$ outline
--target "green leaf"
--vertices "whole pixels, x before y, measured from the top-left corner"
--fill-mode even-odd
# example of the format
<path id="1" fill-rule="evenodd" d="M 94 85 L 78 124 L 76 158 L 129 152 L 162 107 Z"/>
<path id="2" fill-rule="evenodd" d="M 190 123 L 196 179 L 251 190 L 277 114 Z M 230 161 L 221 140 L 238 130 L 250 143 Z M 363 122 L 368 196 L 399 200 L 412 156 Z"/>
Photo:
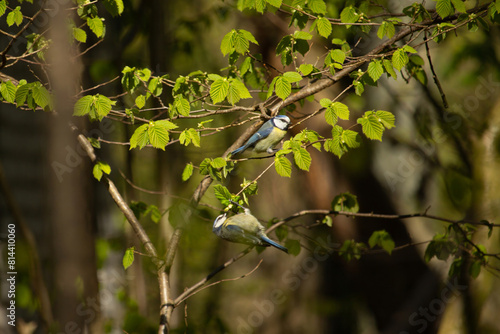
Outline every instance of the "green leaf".
<path id="1" fill-rule="evenodd" d="M 146 101 L 146 96 L 144 95 L 138 95 L 135 100 L 135 103 L 138 109 L 142 109 L 145 105 Z"/>
<path id="2" fill-rule="evenodd" d="M 178 114 L 185 116 L 189 116 L 190 112 L 190 106 L 189 101 L 180 95 L 177 95 L 174 100 L 174 106 L 173 104 L 174 109 L 178 112 Z"/>
<path id="3" fill-rule="evenodd" d="M 252 43 L 258 45 L 258 43 L 253 34 L 248 31 L 243 29 L 239 29 L 238 32 L 246 39 Z"/>
<path id="4" fill-rule="evenodd" d="M 0 16 L 4 15 L 5 12 L 7 7 L 7 4 L 5 0 L 0 0 Z"/>
<path id="5" fill-rule="evenodd" d="M 252 97 L 246 86 L 239 79 L 233 78 L 230 82 L 231 86 L 235 87 L 237 90 L 239 94 L 239 97 L 243 99 L 248 98 L 252 98 Z"/>
<path id="6" fill-rule="evenodd" d="M 333 221 L 331 217 L 332 216 L 327 215 L 323 218 L 322 223 L 330 227 L 334 226 L 333 225 Z"/>
<path id="7" fill-rule="evenodd" d="M 451 0 L 437 0 L 436 9 L 436 11 L 443 19 L 450 15 L 454 13 L 454 10 L 452 5 Z"/>
<path id="8" fill-rule="evenodd" d="M 15 9 L 10 12 L 7 16 L 6 23 L 7 21 L 8 26 L 13 26 L 11 25 L 16 24 L 18 26 L 22 23 L 23 19 L 23 17 L 20 6 L 17 6 Z"/>
<path id="9" fill-rule="evenodd" d="M 122 263 L 125 270 L 133 264 L 134 260 L 134 253 L 135 247 L 131 247 L 126 250 L 124 255 L 123 258 Z"/>
<path id="10" fill-rule="evenodd" d="M 355 8 L 351 6 L 348 6 L 343 9 L 341 13 L 340 18 L 342 23 L 354 23 L 358 21 L 359 15 L 357 13 Z M 350 25 L 346 25 L 346 28 L 348 29 L 352 26 Z"/>
<path id="11" fill-rule="evenodd" d="M 275 85 L 276 82 L 278 77 L 274 77 L 271 82 L 269 86 L 266 99 L 269 99 L 272 95 L 274 91 Z"/>
<path id="12" fill-rule="evenodd" d="M 193 172 L 193 165 L 192 163 L 188 163 L 185 167 L 182 173 L 182 181 L 186 181 L 192 176 Z"/>
<path id="13" fill-rule="evenodd" d="M 299 71 L 305 76 L 309 75 L 313 70 L 314 68 L 314 66 L 310 64 L 301 64 L 299 67 Z"/>
<path id="14" fill-rule="evenodd" d="M 332 60 L 341 64 L 343 64 L 346 58 L 346 56 L 345 52 L 339 49 L 335 49 L 330 51 L 330 55 Z"/>
<path id="15" fill-rule="evenodd" d="M 266 0 L 268 4 L 269 4 L 274 7 L 279 8 L 281 7 L 282 1 L 283 0 Z"/>
<path id="16" fill-rule="evenodd" d="M 82 29 L 78 28 L 74 27 L 76 28 L 73 28 L 73 36 L 78 42 L 85 43 L 87 39 L 87 35 L 85 31 Z"/>
<path id="17" fill-rule="evenodd" d="M 387 111 L 379 110 L 375 112 L 375 116 L 378 117 L 380 122 L 388 129 L 395 127 L 395 116 L 391 113 Z"/>
<path id="18" fill-rule="evenodd" d="M 167 120 L 158 120 L 160 121 L 150 122 L 148 128 L 148 135 L 149 141 L 153 147 L 157 148 L 164 149 L 169 140 L 169 132 L 167 131 L 177 128 L 177 125 Z"/>
<path id="19" fill-rule="evenodd" d="M 124 9 L 124 5 L 122 0 L 104 0 L 104 5 L 106 9 L 112 16 L 116 16 L 121 15 Z"/>
<path id="20" fill-rule="evenodd" d="M 92 18 L 88 17 L 87 19 L 87 23 L 90 29 L 98 38 L 103 36 L 104 32 L 104 25 L 102 19 L 98 17 Z"/>
<path id="21" fill-rule="evenodd" d="M 297 240 L 291 239 L 287 239 L 285 242 L 285 246 L 288 250 L 289 254 L 296 256 L 300 254 L 301 248 L 300 242 Z"/>
<path id="22" fill-rule="evenodd" d="M 95 97 L 90 95 L 88 95 L 81 98 L 75 103 L 74 107 L 74 111 L 73 115 L 76 116 L 82 116 L 86 115 L 90 113 L 91 107 L 94 103 Z"/>
<path id="23" fill-rule="evenodd" d="M 321 14 L 325 14 L 326 12 L 326 5 L 324 1 L 322 0 L 308 0 L 307 4 L 313 13 Z"/>
<path id="24" fill-rule="evenodd" d="M 389 37 L 387 38 L 391 38 L 394 36 L 395 32 L 395 27 L 393 23 L 389 21 L 384 21 L 380 26 L 377 32 L 377 36 L 381 39 L 385 36 Z"/>
<path id="25" fill-rule="evenodd" d="M 291 175 L 292 168 L 291 163 L 285 156 L 281 155 L 276 155 L 274 160 L 275 162 L 275 168 L 277 172 L 280 176 L 286 177 L 290 177 Z"/>
<path id="26" fill-rule="evenodd" d="M 222 168 L 226 166 L 227 165 L 227 161 L 223 158 L 222 157 L 218 157 L 214 159 L 211 162 L 212 167 L 217 168 Z"/>
<path id="27" fill-rule="evenodd" d="M 16 91 L 16 87 L 10 80 L 5 82 L 1 83 L 0 88 L 0 92 L 5 101 L 9 102 L 10 103 L 14 103 L 15 101 Z"/>
<path id="28" fill-rule="evenodd" d="M 185 129 L 180 135 L 179 140 L 181 144 L 187 146 L 191 143 L 196 147 L 200 147 L 200 133 L 191 127 L 190 129 Z"/>
<path id="29" fill-rule="evenodd" d="M 355 148 L 359 147 L 361 143 L 360 140 L 359 134 L 357 132 L 350 130 L 343 130 L 341 137 L 341 141 L 351 148 Z"/>
<path id="30" fill-rule="evenodd" d="M 313 36 L 309 33 L 304 31 L 298 30 L 294 32 L 293 37 L 296 40 L 311 40 Z"/>
<path id="31" fill-rule="evenodd" d="M 90 111 L 91 119 L 98 119 L 100 122 L 111 110 L 112 106 L 116 104 L 116 101 L 113 101 L 107 97 L 103 95 L 98 94 L 94 96 L 96 97 L 95 101 L 94 106 L 96 114 L 95 117 L 91 117 L 93 116 L 92 113 L 93 109 L 91 106 L 91 113 Z"/>
<path id="32" fill-rule="evenodd" d="M 105 173 L 108 175 L 110 174 L 111 170 L 110 166 L 107 164 L 102 162 L 98 162 L 94 165 L 93 170 L 93 174 L 95 178 L 99 181 L 101 180 L 103 173 Z"/>
<path id="33" fill-rule="evenodd" d="M 214 104 L 222 102 L 226 97 L 228 95 L 229 89 L 229 82 L 224 77 L 213 82 L 210 89 L 210 95 Z"/>
<path id="34" fill-rule="evenodd" d="M 159 96 L 161 95 L 163 90 L 162 81 L 160 77 L 153 77 L 148 84 L 148 91 L 154 96 Z"/>
<path id="35" fill-rule="evenodd" d="M 375 82 L 380 78 L 384 71 L 383 68 L 382 64 L 380 60 L 373 60 L 373 61 L 369 63 L 367 70 L 367 71 L 369 75 Z"/>
<path id="36" fill-rule="evenodd" d="M 219 184 L 214 186 L 214 193 L 216 198 L 220 201 L 222 205 L 226 206 L 229 205 L 233 197 L 227 188 Z"/>
<path id="37" fill-rule="evenodd" d="M 231 53 L 234 52 L 234 46 L 232 42 L 233 35 L 237 32 L 234 30 L 232 30 L 224 36 L 221 43 L 220 49 L 223 55 L 226 56 L 226 55 Z"/>
<path id="38" fill-rule="evenodd" d="M 372 247 L 378 246 L 385 250 L 390 255 L 395 247 L 395 244 L 392 238 L 388 232 L 384 230 L 380 230 L 378 231 L 373 232 L 369 239 L 368 243 L 371 249 Z"/>
<path id="39" fill-rule="evenodd" d="M 396 50 L 393 54 L 392 59 L 392 63 L 395 69 L 399 71 L 408 63 L 409 59 L 408 55 L 404 49 L 401 48 Z"/>
<path id="40" fill-rule="evenodd" d="M 136 147 L 140 147 L 138 148 L 141 149 L 147 145 L 148 143 L 149 145 L 148 130 L 149 124 L 143 124 L 136 129 L 130 139 L 130 149 L 132 149 Z"/>
<path id="41" fill-rule="evenodd" d="M 304 148 L 300 147 L 297 149 L 292 150 L 294 157 L 295 164 L 301 169 L 306 171 L 310 171 L 309 170 L 311 163 L 311 157 L 310 153 Z"/>
<path id="42" fill-rule="evenodd" d="M 384 127 L 375 115 L 373 115 L 373 112 L 366 112 L 364 117 L 358 118 L 357 123 L 361 124 L 363 133 L 370 139 L 375 139 L 381 141 L 384 129 Z"/>
<path id="43" fill-rule="evenodd" d="M 357 196 L 354 195 L 348 192 L 347 192 L 337 195 L 332 201 L 331 206 L 332 210 L 337 211 L 342 211 L 356 213 L 359 211 L 359 205 L 357 200 Z"/>
<path id="44" fill-rule="evenodd" d="M 393 79 L 397 80 L 397 75 L 395 71 L 391 61 L 387 59 L 383 59 L 383 61 L 382 62 L 385 70 Z"/>
<path id="45" fill-rule="evenodd" d="M 275 91 L 277 96 L 284 100 L 291 94 L 291 83 L 283 76 L 278 76 L 276 80 L 275 87 Z"/>
<path id="46" fill-rule="evenodd" d="M 37 84 L 39 85 L 34 85 L 32 89 L 32 95 L 34 100 L 37 105 L 43 109 L 50 103 L 50 94 L 46 88 L 39 83 Z"/>
<path id="47" fill-rule="evenodd" d="M 452 3 L 454 8 L 455 8 L 457 12 L 465 13 L 466 11 L 466 9 L 464 1 L 460 0 L 451 0 Z"/>
<path id="48" fill-rule="evenodd" d="M 284 72 L 283 76 L 288 82 L 292 83 L 299 82 L 301 79 L 302 81 L 302 76 L 297 72 L 294 71 Z"/>
<path id="49" fill-rule="evenodd" d="M 319 34 L 323 37 L 328 38 L 330 35 L 332 31 L 332 27 L 331 23 L 328 19 L 324 17 L 321 17 L 316 20 L 317 25 L 316 26 Z"/>
<path id="50" fill-rule="evenodd" d="M 366 246 L 362 243 L 358 243 L 353 240 L 346 240 L 342 245 L 339 251 L 339 255 L 347 261 L 351 261 L 353 259 L 360 259 L 362 251 L 364 250 Z"/>

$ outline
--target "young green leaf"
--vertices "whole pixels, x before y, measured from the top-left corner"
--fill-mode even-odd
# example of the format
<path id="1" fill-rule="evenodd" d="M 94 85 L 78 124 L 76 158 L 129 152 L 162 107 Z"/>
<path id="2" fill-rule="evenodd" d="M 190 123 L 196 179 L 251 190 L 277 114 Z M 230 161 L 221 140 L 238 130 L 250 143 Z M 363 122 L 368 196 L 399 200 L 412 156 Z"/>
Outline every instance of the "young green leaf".
<path id="1" fill-rule="evenodd" d="M 93 170 L 93 176 L 99 181 L 101 180 L 103 173 L 107 174 L 108 175 L 110 174 L 111 170 L 110 166 L 107 164 L 102 162 L 98 162 L 94 165 Z"/>
<path id="2" fill-rule="evenodd" d="M 131 247 L 126 250 L 124 255 L 123 258 L 122 263 L 125 270 L 133 264 L 134 260 L 134 253 L 135 247 Z"/>
<path id="3" fill-rule="evenodd" d="M 3 16 L 6 10 L 7 6 L 6 0 L 0 0 L 0 16 Z"/>
<path id="4" fill-rule="evenodd" d="M 148 130 L 149 124 L 143 124 L 136 129 L 130 139 L 130 149 L 132 149 L 136 147 L 140 147 L 138 148 L 141 149 L 146 146 L 149 142 L 148 134 Z"/>
<path id="5" fill-rule="evenodd" d="M 396 70 L 401 71 L 402 68 L 408 63 L 409 59 L 408 55 L 404 49 L 401 48 L 396 50 L 393 54 L 392 59 L 392 63 L 394 67 Z"/>
<path id="6" fill-rule="evenodd" d="M 266 0 L 268 4 L 269 4 L 274 7 L 279 8 L 281 7 L 282 1 L 283 0 Z"/>
<path id="7" fill-rule="evenodd" d="M 99 37 L 103 37 L 104 31 L 104 26 L 103 22 L 101 18 L 97 17 L 92 18 L 88 17 L 87 19 L 87 23 L 92 32 L 99 38 Z"/>
<path id="8" fill-rule="evenodd" d="M 330 35 L 332 31 L 332 27 L 331 23 L 328 19 L 324 17 L 321 17 L 316 20 L 316 26 L 319 34 L 323 37 L 328 38 Z"/>
<path id="9" fill-rule="evenodd" d="M 308 171 L 310 167 L 312 159 L 310 154 L 305 148 L 299 147 L 298 149 L 294 149 L 292 150 L 294 158 L 295 163 L 300 169 Z"/>
<path id="10" fill-rule="evenodd" d="M 229 205 L 231 200 L 232 200 L 232 196 L 228 189 L 225 187 L 219 184 L 214 186 L 214 192 L 215 196 L 221 203 L 221 204 L 226 206 Z"/>
<path id="11" fill-rule="evenodd" d="M 395 27 L 393 23 L 389 21 L 383 21 L 379 28 L 377 32 L 377 36 L 381 39 L 385 36 L 389 37 L 387 38 L 391 38 L 394 36 L 395 32 Z"/>
<path id="12" fill-rule="evenodd" d="M 277 172 L 280 176 L 286 177 L 290 177 L 291 175 L 292 168 L 291 163 L 285 156 L 281 155 L 276 155 L 274 160 L 275 162 L 275 168 Z"/>
<path id="13" fill-rule="evenodd" d="M 278 76 L 276 80 L 275 87 L 276 95 L 282 99 L 285 100 L 291 93 L 291 83 L 283 76 Z"/>
<path id="14" fill-rule="evenodd" d="M 299 67 L 299 71 L 305 76 L 309 75 L 314 69 L 314 66 L 310 64 L 301 64 Z"/>
<path id="15" fill-rule="evenodd" d="M 370 139 L 375 139 L 381 141 L 384 129 L 384 127 L 375 115 L 371 112 L 366 112 L 363 117 L 358 118 L 357 123 L 361 124 L 363 133 Z"/>
<path id="16" fill-rule="evenodd" d="M 5 100 L 6 101 L 10 103 L 14 103 L 15 102 L 16 90 L 16 86 L 9 80 L 0 84 L 0 92 L 2 96 Z"/>
<path id="17" fill-rule="evenodd" d="M 368 243 L 371 249 L 372 247 L 378 246 L 385 250 L 390 255 L 395 247 L 395 244 L 392 238 L 388 232 L 384 230 L 380 230 L 378 231 L 373 232 L 369 239 Z"/>
<path id="18" fill-rule="evenodd" d="M 92 106 L 95 100 L 95 96 L 88 95 L 81 98 L 75 103 L 74 107 L 74 111 L 73 115 L 76 116 L 82 116 L 86 115 L 90 113 L 91 106 Z"/>
<path id="19" fill-rule="evenodd" d="M 16 24 L 18 26 L 22 23 L 23 19 L 23 15 L 21 11 L 21 7 L 19 6 L 18 5 L 15 9 L 10 12 L 7 16 L 6 23 L 7 21 L 8 26 L 13 26 L 11 25 Z"/>
<path id="20" fill-rule="evenodd" d="M 226 97 L 228 95 L 229 89 L 229 83 L 227 79 L 226 78 L 222 78 L 213 82 L 210 89 L 210 95 L 214 104 L 222 102 Z"/>
<path id="21" fill-rule="evenodd" d="M 192 163 L 188 163 L 185 167 L 182 173 L 182 181 L 186 181 L 192 176 L 193 172 L 193 165 Z"/>
<path id="22" fill-rule="evenodd" d="M 374 60 L 370 62 L 368 66 L 367 71 L 370 77 L 376 82 L 382 75 L 384 71 L 383 68 L 382 64 L 380 60 Z"/>
<path id="23" fill-rule="evenodd" d="M 112 16 L 116 16 L 121 15 L 124 9 L 124 7 L 123 0 L 104 0 L 104 5 L 106 9 Z"/>
<path id="24" fill-rule="evenodd" d="M 439 15 L 440 17 L 444 19 L 446 17 L 453 14 L 454 12 L 453 6 L 452 5 L 451 0 L 437 0 L 436 7 L 436 11 Z"/>
<path id="25" fill-rule="evenodd" d="M 135 100 L 135 103 L 138 109 L 142 109 L 145 105 L 146 101 L 146 96 L 144 95 L 138 95 Z"/>
<path id="26" fill-rule="evenodd" d="M 307 6 L 310 8 L 313 13 L 320 14 L 326 14 L 326 5 L 324 1 L 322 0 L 308 0 L 307 2 Z"/>
<path id="27" fill-rule="evenodd" d="M 73 36 L 77 42 L 86 43 L 87 38 L 87 34 L 86 33 L 83 29 L 78 28 L 74 27 L 76 28 L 73 28 Z"/>
<path id="28" fill-rule="evenodd" d="M 397 80 L 397 75 L 394 69 L 393 65 L 391 61 L 387 59 L 383 59 L 383 61 L 382 62 L 385 70 L 388 74 L 389 75 L 395 80 Z"/>
<path id="29" fill-rule="evenodd" d="M 348 192 L 347 192 L 337 195 L 332 201 L 331 206 L 332 210 L 337 211 L 344 211 L 348 212 L 357 213 L 359 210 L 359 205 L 357 200 L 357 196 L 354 195 Z"/>

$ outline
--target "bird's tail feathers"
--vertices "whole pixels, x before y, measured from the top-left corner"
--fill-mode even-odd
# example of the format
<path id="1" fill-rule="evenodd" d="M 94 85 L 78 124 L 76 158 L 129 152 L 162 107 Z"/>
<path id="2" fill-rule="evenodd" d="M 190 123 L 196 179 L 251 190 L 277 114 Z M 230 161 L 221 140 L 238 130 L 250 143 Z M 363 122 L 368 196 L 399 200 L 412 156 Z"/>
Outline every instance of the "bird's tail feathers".
<path id="1" fill-rule="evenodd" d="M 261 236 L 261 239 L 270 245 L 286 253 L 288 253 L 288 249 L 285 247 L 268 238 L 264 236 Z"/>
<path id="2" fill-rule="evenodd" d="M 232 155 L 235 155 L 242 152 L 243 151 L 248 147 L 245 145 L 243 146 L 242 146 L 235 150 L 229 153 Z"/>

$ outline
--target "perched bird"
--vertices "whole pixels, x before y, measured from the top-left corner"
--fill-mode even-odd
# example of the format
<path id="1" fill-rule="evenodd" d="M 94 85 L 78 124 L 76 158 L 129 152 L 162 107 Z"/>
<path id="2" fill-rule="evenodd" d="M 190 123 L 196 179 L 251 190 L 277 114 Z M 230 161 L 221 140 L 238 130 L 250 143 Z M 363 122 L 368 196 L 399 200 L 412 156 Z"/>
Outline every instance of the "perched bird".
<path id="1" fill-rule="evenodd" d="M 244 145 L 229 154 L 234 155 L 240 153 L 250 147 L 254 147 L 254 151 L 258 153 L 266 152 L 271 154 L 277 151 L 273 149 L 275 145 L 283 139 L 290 123 L 290 119 L 285 115 L 279 115 L 272 118 L 263 124 L 256 133 L 253 134 Z"/>
<path id="2" fill-rule="evenodd" d="M 272 240 L 265 234 L 265 230 L 261 223 L 251 214 L 249 209 L 244 208 L 244 213 L 237 214 L 228 218 L 226 213 L 220 215 L 215 219 L 213 227 L 213 233 L 214 233 L 221 238 L 232 242 L 250 245 L 265 246 L 272 246 L 288 253 L 288 249 L 280 245 Z"/>

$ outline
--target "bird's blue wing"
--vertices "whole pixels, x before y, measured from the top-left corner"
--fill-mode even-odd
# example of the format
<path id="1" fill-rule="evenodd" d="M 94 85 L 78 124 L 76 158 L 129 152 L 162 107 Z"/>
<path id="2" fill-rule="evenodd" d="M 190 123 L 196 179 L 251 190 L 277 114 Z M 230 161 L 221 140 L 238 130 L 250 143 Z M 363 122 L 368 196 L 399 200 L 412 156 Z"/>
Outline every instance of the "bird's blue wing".
<path id="1" fill-rule="evenodd" d="M 253 134 L 247 141 L 244 145 L 237 149 L 231 152 L 231 155 L 234 155 L 243 151 L 249 147 L 253 146 L 257 142 L 260 140 L 269 136 L 272 131 L 274 126 L 272 122 L 272 120 L 269 120 L 263 124 L 256 133 Z"/>
<path id="2" fill-rule="evenodd" d="M 260 245 L 261 243 L 260 239 L 259 238 L 248 231 L 244 229 L 237 225 L 232 224 L 228 224 L 224 227 L 226 227 L 226 231 L 231 234 L 230 239 L 231 237 L 232 241 L 236 241 L 242 243 L 254 245 Z"/>

